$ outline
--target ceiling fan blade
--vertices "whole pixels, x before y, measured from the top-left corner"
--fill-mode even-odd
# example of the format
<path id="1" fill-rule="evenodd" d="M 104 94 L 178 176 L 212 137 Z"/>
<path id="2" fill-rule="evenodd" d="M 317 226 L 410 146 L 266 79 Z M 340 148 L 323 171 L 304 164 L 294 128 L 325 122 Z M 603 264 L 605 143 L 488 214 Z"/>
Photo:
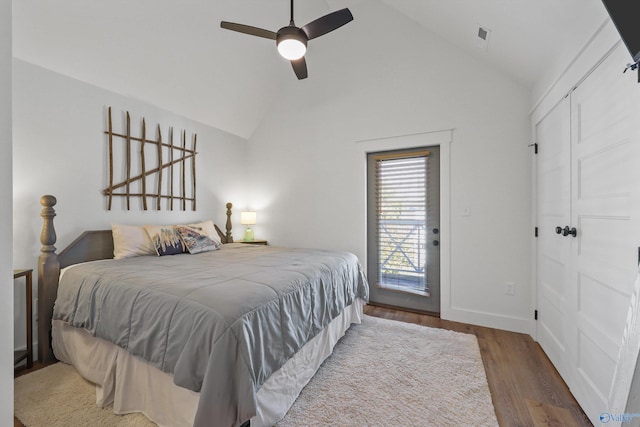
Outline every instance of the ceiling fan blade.
<path id="1" fill-rule="evenodd" d="M 306 34 L 309 40 L 316 38 L 332 31 L 344 25 L 353 20 L 353 16 L 348 8 L 345 8 L 328 14 L 305 25 L 301 28 Z"/>
<path id="2" fill-rule="evenodd" d="M 308 77 L 308 75 L 305 57 L 303 55 L 303 57 L 297 60 L 292 60 L 291 63 L 293 67 L 295 73 L 298 79 L 300 80 L 304 79 Z"/>
<path id="3" fill-rule="evenodd" d="M 230 30 L 246 34 L 260 37 L 275 40 L 277 36 L 275 32 L 255 27 L 242 24 L 234 23 L 225 21 L 221 21 L 220 25 L 221 28 Z"/>

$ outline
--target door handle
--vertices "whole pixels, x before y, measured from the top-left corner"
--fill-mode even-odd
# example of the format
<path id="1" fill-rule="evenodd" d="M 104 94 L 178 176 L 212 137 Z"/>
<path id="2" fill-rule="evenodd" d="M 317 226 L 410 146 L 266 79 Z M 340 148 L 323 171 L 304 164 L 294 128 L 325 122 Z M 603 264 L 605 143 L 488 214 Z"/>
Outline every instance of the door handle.
<path id="1" fill-rule="evenodd" d="M 571 227 L 573 228 L 569 229 L 568 234 L 569 234 L 573 237 L 575 238 L 577 235 L 577 229 L 575 227 Z"/>
<path id="2" fill-rule="evenodd" d="M 558 226 L 555 229 L 556 234 L 562 234 L 563 230 L 562 227 Z"/>
<path id="3" fill-rule="evenodd" d="M 577 235 L 577 230 L 575 227 L 569 228 L 569 226 L 565 226 L 562 230 L 562 235 L 566 237 L 566 236 L 571 235 L 572 237 L 576 237 Z M 558 228 L 560 227 L 556 227 L 556 232 L 558 232 Z"/>

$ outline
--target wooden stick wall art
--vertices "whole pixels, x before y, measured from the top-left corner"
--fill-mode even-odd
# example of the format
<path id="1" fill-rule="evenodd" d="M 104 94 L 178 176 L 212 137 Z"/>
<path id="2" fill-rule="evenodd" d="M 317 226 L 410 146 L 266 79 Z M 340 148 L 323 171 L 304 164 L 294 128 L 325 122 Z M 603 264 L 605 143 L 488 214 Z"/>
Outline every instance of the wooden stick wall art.
<path id="1" fill-rule="evenodd" d="M 108 107 L 108 130 L 104 132 L 108 137 L 108 187 L 102 191 L 107 198 L 107 209 L 112 210 L 113 197 L 122 197 L 127 210 L 131 210 L 131 198 L 137 198 L 141 200 L 143 210 L 148 210 L 148 199 L 154 200 L 155 210 L 162 210 L 163 200 L 169 210 L 174 210 L 174 199 L 179 203 L 179 209 L 186 210 L 189 201 L 192 210 L 196 211 L 196 149 L 197 135 L 193 134 L 191 148 L 187 148 L 187 136 L 184 130 L 180 133 L 181 140 L 180 145 L 174 145 L 173 128 L 169 127 L 168 142 L 163 142 L 161 128 L 157 125 L 155 139 L 148 137 L 145 119 L 142 118 L 141 136 L 137 137 L 131 135 L 131 119 L 128 110 L 126 114 L 125 133 L 114 132 L 111 107 Z M 174 187 L 178 187 L 179 195 L 174 192 Z M 114 184 L 117 179 L 121 180 Z"/>

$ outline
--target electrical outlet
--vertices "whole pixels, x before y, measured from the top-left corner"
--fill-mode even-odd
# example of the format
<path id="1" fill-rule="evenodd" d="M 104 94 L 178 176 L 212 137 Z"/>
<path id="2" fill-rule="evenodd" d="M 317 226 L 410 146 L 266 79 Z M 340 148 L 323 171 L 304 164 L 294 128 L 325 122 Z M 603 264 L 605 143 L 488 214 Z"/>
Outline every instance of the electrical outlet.
<path id="1" fill-rule="evenodd" d="M 515 293 L 515 284 L 512 282 L 506 282 L 505 285 L 505 295 L 508 295 L 513 296 Z"/>

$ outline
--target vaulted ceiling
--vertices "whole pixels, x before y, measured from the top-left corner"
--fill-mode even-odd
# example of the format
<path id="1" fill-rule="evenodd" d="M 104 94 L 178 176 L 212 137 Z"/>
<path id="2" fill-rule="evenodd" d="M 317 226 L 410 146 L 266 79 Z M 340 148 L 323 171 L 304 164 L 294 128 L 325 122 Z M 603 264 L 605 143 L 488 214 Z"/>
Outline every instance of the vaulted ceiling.
<path id="1" fill-rule="evenodd" d="M 79 0 L 51 1 L 13 1 L 14 57 L 151 104 L 243 137 L 249 138 L 284 86 L 314 84 L 314 63 L 335 60 L 334 50 L 358 49 L 350 40 L 359 31 L 376 28 L 393 39 L 396 25 L 421 25 L 426 37 L 440 38 L 463 56 L 482 61 L 531 90 L 553 64 L 568 62 L 608 16 L 599 0 L 297 0 L 295 22 L 300 26 L 336 9 L 350 7 L 355 21 L 322 38 L 311 41 L 308 55 L 309 79 L 300 81 L 296 80 L 290 65 L 277 55 L 273 41 L 222 30 L 218 24 L 222 20 L 242 23 L 276 31 L 289 23 L 289 0 L 111 0 L 107 2 Z M 490 30 L 487 46 L 480 46 L 478 27 Z M 360 26 L 361 18 L 373 21 Z M 400 49 L 405 41 L 398 39 Z"/>

